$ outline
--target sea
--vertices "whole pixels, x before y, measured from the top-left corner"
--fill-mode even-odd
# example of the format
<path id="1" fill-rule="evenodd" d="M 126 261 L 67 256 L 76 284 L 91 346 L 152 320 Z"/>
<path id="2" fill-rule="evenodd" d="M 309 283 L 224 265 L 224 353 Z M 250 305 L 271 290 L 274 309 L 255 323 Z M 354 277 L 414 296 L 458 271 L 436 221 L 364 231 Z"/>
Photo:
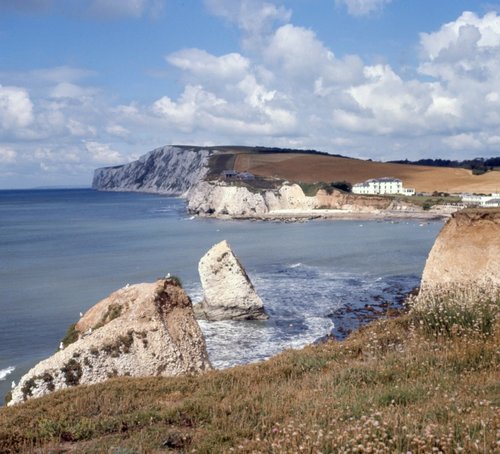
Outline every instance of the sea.
<path id="1" fill-rule="evenodd" d="M 328 335 L 337 336 L 353 323 L 350 317 L 339 315 L 381 300 L 393 302 L 418 285 L 427 256 L 442 225 L 442 221 L 362 221 L 318 220 L 294 223 L 206 219 L 189 216 L 183 199 L 148 194 L 99 192 L 88 189 L 60 189 L 56 190 L 0 190 L 0 404 L 11 385 L 39 361 L 55 353 L 69 325 L 77 321 L 80 314 L 114 291 L 129 283 L 152 282 L 168 273 L 178 276 L 195 304 L 202 299 L 202 291 L 197 268 L 199 260 L 214 244 L 227 239 L 247 271 L 270 316 L 268 321 L 200 321 L 212 364 L 219 369 L 262 360 L 289 348 L 300 348 Z"/>

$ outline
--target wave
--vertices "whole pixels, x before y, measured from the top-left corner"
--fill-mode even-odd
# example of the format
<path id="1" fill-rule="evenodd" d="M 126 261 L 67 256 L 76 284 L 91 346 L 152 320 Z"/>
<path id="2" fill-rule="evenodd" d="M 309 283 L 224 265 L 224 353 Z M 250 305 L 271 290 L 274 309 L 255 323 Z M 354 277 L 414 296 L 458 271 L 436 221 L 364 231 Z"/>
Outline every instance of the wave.
<path id="1" fill-rule="evenodd" d="M 4 369 L 0 369 L 0 381 L 4 381 L 8 375 L 14 371 L 15 370 L 15 366 L 11 366 Z"/>
<path id="2" fill-rule="evenodd" d="M 294 264 L 289 265 L 289 268 L 297 268 L 302 266 L 302 263 L 298 262 L 296 263 L 292 263 Z"/>

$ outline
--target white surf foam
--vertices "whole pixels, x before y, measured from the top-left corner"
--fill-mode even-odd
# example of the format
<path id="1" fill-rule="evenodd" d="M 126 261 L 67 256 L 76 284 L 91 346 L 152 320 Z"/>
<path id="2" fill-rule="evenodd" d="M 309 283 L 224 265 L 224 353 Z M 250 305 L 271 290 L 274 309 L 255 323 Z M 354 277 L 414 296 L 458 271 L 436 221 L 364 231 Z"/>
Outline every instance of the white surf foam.
<path id="1" fill-rule="evenodd" d="M 0 381 L 4 381 L 8 375 L 14 371 L 15 370 L 15 366 L 11 366 L 4 369 L 0 369 Z"/>

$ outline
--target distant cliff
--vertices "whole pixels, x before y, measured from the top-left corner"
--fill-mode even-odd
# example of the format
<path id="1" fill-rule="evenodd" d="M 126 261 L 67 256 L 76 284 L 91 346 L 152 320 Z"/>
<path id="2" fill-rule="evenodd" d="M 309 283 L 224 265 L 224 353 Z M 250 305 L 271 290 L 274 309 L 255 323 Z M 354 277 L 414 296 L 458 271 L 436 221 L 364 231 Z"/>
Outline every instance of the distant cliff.
<path id="1" fill-rule="evenodd" d="M 394 201 L 388 198 L 348 194 L 335 190 L 330 195 L 323 190 L 318 191 L 315 196 L 306 196 L 299 184 L 285 183 L 274 189 L 260 190 L 239 185 L 233 185 L 218 181 L 202 181 L 187 193 L 188 209 L 191 213 L 202 215 L 241 217 L 279 216 L 282 211 L 308 212 L 312 215 L 317 209 L 344 210 L 359 213 L 369 213 L 382 212 L 388 210 L 405 212 L 418 212 L 422 211 L 419 207 L 403 202 Z"/>
<path id="2" fill-rule="evenodd" d="M 483 282 L 490 282 L 500 287 L 500 209 L 490 208 L 492 209 L 473 209 L 463 210 L 454 214 L 440 232 L 430 253 L 425 266 L 422 279 L 422 288 L 424 289 L 445 284 L 462 284 L 468 282 L 472 282 L 479 285 Z"/>
<path id="3" fill-rule="evenodd" d="M 110 167 L 99 168 L 95 170 L 92 184 L 92 188 L 101 191 L 124 191 L 157 193 L 169 195 L 181 195 L 204 178 L 208 171 L 208 159 L 214 152 L 206 149 L 166 146 L 154 150 L 142 156 L 137 160 L 125 165 Z"/>

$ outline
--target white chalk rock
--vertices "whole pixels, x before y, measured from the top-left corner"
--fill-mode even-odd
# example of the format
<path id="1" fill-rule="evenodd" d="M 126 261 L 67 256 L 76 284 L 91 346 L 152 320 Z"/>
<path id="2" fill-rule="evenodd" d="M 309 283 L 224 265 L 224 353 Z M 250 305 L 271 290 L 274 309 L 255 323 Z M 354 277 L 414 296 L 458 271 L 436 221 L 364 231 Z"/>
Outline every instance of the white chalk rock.
<path id="1" fill-rule="evenodd" d="M 12 392 L 12 398 L 8 405 L 16 404 L 35 397 L 39 397 L 54 391 L 77 385 L 99 383 L 115 376 L 173 376 L 198 373 L 211 368 L 203 335 L 195 319 L 190 299 L 174 279 L 165 279 L 149 284 L 130 285 L 115 292 L 88 310 L 73 328 L 71 339 L 65 339 L 62 343 L 63 348 L 47 359 L 42 361 L 25 374 Z"/>
<path id="2" fill-rule="evenodd" d="M 196 317 L 210 320 L 264 320 L 268 318 L 262 300 L 257 294 L 246 272 L 232 251 L 228 243 L 224 240 L 211 248 L 201 259 L 199 263 L 199 273 L 204 293 L 204 298 L 203 302 L 194 306 Z"/>

